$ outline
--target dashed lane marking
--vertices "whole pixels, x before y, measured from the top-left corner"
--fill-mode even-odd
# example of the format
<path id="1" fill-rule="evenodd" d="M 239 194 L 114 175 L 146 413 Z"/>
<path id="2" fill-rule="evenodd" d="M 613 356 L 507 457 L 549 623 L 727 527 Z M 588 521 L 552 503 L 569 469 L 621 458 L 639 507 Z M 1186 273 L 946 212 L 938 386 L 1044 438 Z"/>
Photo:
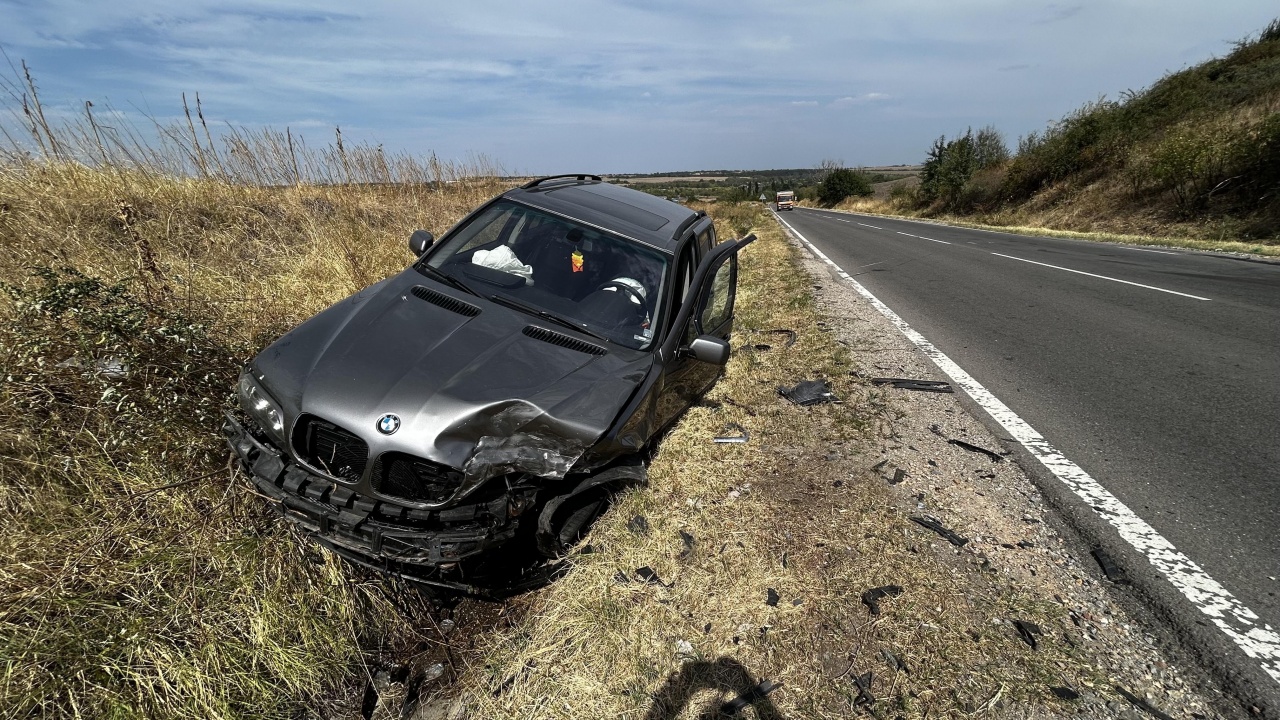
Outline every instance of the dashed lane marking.
<path id="1" fill-rule="evenodd" d="M 1082 275 L 1162 292 L 1209 302 L 1210 298 L 1202 297 L 1167 289 L 1091 273 L 1035 261 L 997 253 L 990 253 L 996 256 Z"/>
<path id="2" fill-rule="evenodd" d="M 887 318 L 1035 458 L 1101 517 L 1117 530 L 1120 536 L 1143 555 L 1185 597 L 1266 673 L 1280 684 L 1280 635 L 1251 610 L 1081 468 L 1058 451 L 1039 433 L 925 338 L 779 216 L 781 223 Z"/>

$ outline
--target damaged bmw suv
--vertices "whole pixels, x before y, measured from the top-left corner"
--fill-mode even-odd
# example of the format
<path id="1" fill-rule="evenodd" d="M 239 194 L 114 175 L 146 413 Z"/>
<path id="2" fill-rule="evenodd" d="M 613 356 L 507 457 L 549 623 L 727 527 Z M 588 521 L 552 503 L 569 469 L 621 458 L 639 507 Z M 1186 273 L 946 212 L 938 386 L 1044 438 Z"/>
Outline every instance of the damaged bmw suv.
<path id="1" fill-rule="evenodd" d="M 276 340 L 248 363 L 237 385 L 242 412 L 227 414 L 222 433 L 258 490 L 315 540 L 345 559 L 429 585 L 472 591 L 467 569 L 496 554 L 536 548 L 542 557 L 555 557 L 577 540 L 617 491 L 646 482 L 644 456 L 654 438 L 715 382 L 729 356 L 739 250 L 755 237 L 717 243 L 711 218 L 682 206 L 587 174 L 536 179 L 486 202 L 436 241 L 428 231 L 414 231 L 408 246 L 418 258 L 408 269 L 338 302 Z"/>

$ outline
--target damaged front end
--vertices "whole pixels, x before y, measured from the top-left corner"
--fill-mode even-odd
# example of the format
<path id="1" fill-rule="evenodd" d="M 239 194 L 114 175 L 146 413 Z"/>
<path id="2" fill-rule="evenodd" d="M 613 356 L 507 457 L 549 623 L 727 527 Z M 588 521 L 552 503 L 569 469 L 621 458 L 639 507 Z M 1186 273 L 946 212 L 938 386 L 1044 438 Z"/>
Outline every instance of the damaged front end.
<path id="1" fill-rule="evenodd" d="M 487 567 L 505 567 L 500 590 L 517 590 L 511 568 L 531 569 L 539 560 L 558 556 L 581 535 L 606 504 L 609 494 L 645 482 L 645 469 L 634 454 L 619 462 L 617 452 L 586 452 L 598 435 L 555 419 L 527 401 L 508 401 L 463 413 L 436 433 L 432 448 L 470 446 L 465 455 L 455 454 L 455 467 L 408 451 L 392 441 L 411 438 L 410 427 L 400 434 L 358 433 L 309 413 L 280 406 L 249 369 L 239 382 L 242 413 L 227 413 L 221 431 L 259 494 L 271 500 L 284 516 L 321 545 L 352 562 L 421 583 L 473 594 L 494 594 L 494 586 L 478 587 Z M 600 399 L 599 392 L 584 394 Z"/>

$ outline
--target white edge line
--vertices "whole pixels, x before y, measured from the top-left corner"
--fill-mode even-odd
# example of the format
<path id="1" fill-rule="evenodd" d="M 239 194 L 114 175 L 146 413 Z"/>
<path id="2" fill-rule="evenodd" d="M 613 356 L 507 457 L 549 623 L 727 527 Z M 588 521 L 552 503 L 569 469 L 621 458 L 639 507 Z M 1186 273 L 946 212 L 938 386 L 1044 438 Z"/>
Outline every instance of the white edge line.
<path id="1" fill-rule="evenodd" d="M 925 338 L 779 216 L 777 220 L 806 245 L 812 253 L 830 266 L 860 294 L 887 318 L 1017 441 L 1102 518 L 1108 522 L 1191 602 L 1249 657 L 1257 661 L 1267 674 L 1280 684 L 1280 635 L 1207 573 L 1078 466 L 1049 444 L 1046 439 Z"/>
<path id="2" fill-rule="evenodd" d="M 1157 287 L 1101 275 L 1086 272 L 1017 257 L 992 252 L 991 254 L 996 256 L 1028 263 L 1097 278 L 1162 292 L 1204 301 L 1210 301 L 1210 298 L 1203 297 Z"/>

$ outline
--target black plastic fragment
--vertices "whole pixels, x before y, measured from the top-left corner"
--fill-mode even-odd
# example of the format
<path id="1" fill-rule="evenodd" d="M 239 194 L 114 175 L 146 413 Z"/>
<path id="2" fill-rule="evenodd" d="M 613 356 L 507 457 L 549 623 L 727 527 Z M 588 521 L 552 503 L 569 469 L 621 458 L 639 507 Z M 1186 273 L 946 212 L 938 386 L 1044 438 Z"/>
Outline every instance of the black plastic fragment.
<path id="1" fill-rule="evenodd" d="M 1173 718 L 1141 698 L 1132 693 L 1120 685 L 1114 685 L 1115 690 L 1128 701 L 1136 707 L 1161 720 L 1173 720 Z"/>
<path id="2" fill-rule="evenodd" d="M 861 602 L 868 607 L 871 614 L 878 616 L 881 612 L 879 601 L 886 597 L 896 597 L 902 594 L 903 590 L 902 586 L 892 585 L 888 585 L 870 589 L 861 594 Z"/>
<path id="3" fill-rule="evenodd" d="M 910 516 L 910 520 L 927 529 L 931 530 L 944 538 L 949 542 L 957 547 L 961 547 L 968 543 L 968 539 L 959 535 L 942 525 L 937 519 L 930 516 Z"/>
<path id="4" fill-rule="evenodd" d="M 869 671 L 862 675 L 853 677 L 852 680 L 858 692 L 854 704 L 856 706 L 864 706 L 871 707 L 877 700 L 871 692 L 871 687 L 873 680 L 873 673 Z"/>
<path id="5" fill-rule="evenodd" d="M 770 680 L 765 680 L 742 693 L 737 697 L 723 704 L 720 709 L 721 714 L 734 715 L 749 706 L 781 687 L 782 683 L 776 683 Z"/>
<path id="6" fill-rule="evenodd" d="M 901 468 L 896 468 L 892 479 L 887 480 L 891 486 L 892 485 L 900 484 L 906 478 L 907 474 L 905 470 Z"/>
<path id="7" fill-rule="evenodd" d="M 946 393 L 955 392 L 950 384 L 942 381 L 921 380 L 900 378 L 871 378 L 870 383 L 877 385 L 890 385 L 896 388 L 919 391 Z"/>
<path id="8" fill-rule="evenodd" d="M 1013 620 L 1012 622 L 1020 637 L 1025 642 L 1034 650 L 1039 646 L 1036 637 L 1043 634 L 1038 625 L 1027 621 L 1019 620 Z"/>
<path id="9" fill-rule="evenodd" d="M 714 443 L 745 443 L 749 441 L 750 435 L 742 425 L 737 423 L 729 423 L 725 427 L 721 434 L 713 438 Z"/>
<path id="10" fill-rule="evenodd" d="M 652 569 L 648 565 L 635 569 L 634 574 L 643 582 L 651 584 L 656 584 L 663 587 L 668 587 Z"/>
<path id="11" fill-rule="evenodd" d="M 887 649 L 882 649 L 881 654 L 888 663 L 900 671 L 909 674 L 909 669 L 906 663 Z"/>
<path id="12" fill-rule="evenodd" d="M 1062 700 L 1077 700 L 1081 697 L 1079 693 L 1070 687 L 1062 686 L 1055 686 L 1049 688 L 1053 695 Z"/>
<path id="13" fill-rule="evenodd" d="M 641 515 L 636 515 L 628 521 L 627 526 L 630 532 L 637 535 L 648 536 L 650 528 L 646 518 Z"/>
<path id="14" fill-rule="evenodd" d="M 889 459 L 887 458 L 880 461 L 871 467 L 872 472 L 877 472 L 887 464 L 889 463 Z"/>
<path id="15" fill-rule="evenodd" d="M 780 599 L 780 596 L 776 590 L 772 588 L 767 588 L 767 593 L 766 604 L 772 607 L 776 607 Z"/>
<path id="16" fill-rule="evenodd" d="M 810 380 L 801 382 L 790 388 L 779 386 L 778 392 L 792 402 L 801 406 L 809 406 L 838 401 L 829 384 L 826 380 Z"/>
<path id="17" fill-rule="evenodd" d="M 986 455 L 996 462 L 1000 462 L 1004 460 L 1003 456 L 996 452 L 967 442 L 962 440 L 952 438 L 947 441 L 948 443 L 962 448 L 969 451 Z"/>
<path id="18" fill-rule="evenodd" d="M 1112 582 L 1118 584 L 1129 584 L 1129 580 L 1123 571 L 1116 565 L 1109 555 L 1102 548 L 1098 548 L 1091 551 L 1092 555 L 1099 565 L 1106 578 Z"/>

